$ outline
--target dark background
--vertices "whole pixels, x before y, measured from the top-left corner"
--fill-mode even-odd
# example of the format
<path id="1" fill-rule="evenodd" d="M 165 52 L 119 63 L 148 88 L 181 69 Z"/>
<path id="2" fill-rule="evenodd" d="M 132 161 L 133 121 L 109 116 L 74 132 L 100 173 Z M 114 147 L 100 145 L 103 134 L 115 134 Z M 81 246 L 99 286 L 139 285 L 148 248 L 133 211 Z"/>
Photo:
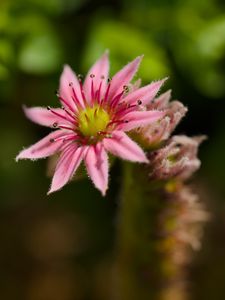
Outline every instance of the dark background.
<path id="1" fill-rule="evenodd" d="M 106 49 L 110 49 L 111 74 L 141 53 L 145 56 L 138 74 L 144 84 L 154 80 L 169 76 L 165 89 L 173 88 L 173 97 L 178 99 L 188 106 L 189 112 L 176 131 L 192 135 L 203 133 L 209 136 L 208 140 L 201 146 L 200 155 L 202 166 L 196 177 L 196 182 L 203 187 L 206 203 L 212 215 L 212 221 L 206 227 L 202 250 L 196 255 L 190 274 L 190 289 L 193 300 L 216 300 L 225 299 L 225 158 L 225 120 L 224 116 L 225 100 L 225 5 L 223 1 L 215 0 L 170 0 L 142 0 L 136 1 L 122 0 L 98 1 L 78 0 L 0 0 L 0 119 L 1 123 L 0 174 L 0 299 L 9 300 L 25 299 L 34 300 L 106 299 L 109 276 L 107 272 L 114 241 L 118 200 L 116 196 L 120 183 L 120 166 L 118 161 L 111 171 L 110 189 L 107 197 L 103 199 L 87 179 L 74 182 L 66 186 L 62 191 L 47 197 L 46 193 L 50 184 L 46 169 L 48 163 L 45 159 L 38 162 L 23 161 L 16 164 L 14 158 L 23 146 L 28 146 L 44 136 L 49 131 L 32 123 L 23 116 L 22 105 L 35 106 L 57 105 L 54 93 L 58 86 L 59 77 L 64 63 L 70 64 L 78 73 L 85 74 L 90 66 Z"/>

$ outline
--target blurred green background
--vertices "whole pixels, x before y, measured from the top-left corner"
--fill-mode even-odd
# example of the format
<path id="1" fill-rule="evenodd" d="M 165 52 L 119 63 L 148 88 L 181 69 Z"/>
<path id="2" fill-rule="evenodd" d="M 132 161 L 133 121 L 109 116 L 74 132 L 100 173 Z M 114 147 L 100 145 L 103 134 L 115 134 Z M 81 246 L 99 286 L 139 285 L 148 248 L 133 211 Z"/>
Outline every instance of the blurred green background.
<path id="1" fill-rule="evenodd" d="M 48 130 L 31 123 L 23 114 L 21 106 L 57 105 L 54 93 L 58 86 L 59 77 L 64 63 L 70 64 L 78 73 L 85 74 L 92 63 L 106 49 L 110 49 L 111 69 L 112 74 L 137 55 L 144 54 L 145 56 L 138 74 L 142 79 L 144 84 L 154 80 L 169 76 L 165 89 L 173 88 L 173 96 L 188 106 L 190 111 L 176 131 L 187 135 L 205 134 L 210 137 L 201 148 L 202 167 L 196 178 L 199 185 L 204 186 L 203 193 L 209 209 L 213 216 L 211 223 L 206 227 L 202 250 L 197 254 L 190 272 L 190 288 L 193 300 L 204 300 L 225 299 L 225 157 L 225 70 L 225 3 L 221 0 L 141 0 L 137 1 L 123 0 L 0 0 L 0 105 L 1 135 L 0 162 L 0 299 L 9 300 L 33 300 L 108 299 L 110 275 L 109 268 L 115 236 L 118 203 L 117 192 L 120 186 L 120 162 L 115 163 L 111 171 L 110 189 L 107 197 L 103 199 L 88 180 L 73 182 L 61 191 L 51 196 L 46 196 L 50 181 L 46 173 L 47 160 L 34 163 L 27 161 L 16 163 L 14 158 L 23 146 L 28 146 L 46 134 Z"/>

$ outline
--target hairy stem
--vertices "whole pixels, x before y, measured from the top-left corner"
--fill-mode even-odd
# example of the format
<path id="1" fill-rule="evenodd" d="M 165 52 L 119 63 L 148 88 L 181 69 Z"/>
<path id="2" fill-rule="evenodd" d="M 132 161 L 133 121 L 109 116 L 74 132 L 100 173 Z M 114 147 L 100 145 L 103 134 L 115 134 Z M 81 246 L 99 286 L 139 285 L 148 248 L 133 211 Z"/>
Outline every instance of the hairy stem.
<path id="1" fill-rule="evenodd" d="M 118 223 L 118 237 L 116 270 L 117 286 L 117 294 L 115 298 L 119 300 L 135 300 L 140 299 L 145 300 L 182 300 L 187 299 L 185 286 L 184 282 L 186 265 L 191 255 L 190 246 L 191 241 L 178 240 L 184 236 L 190 239 L 195 238 L 195 232 L 189 233 L 189 227 L 195 225 L 206 217 L 200 210 L 201 220 L 197 218 L 193 219 L 188 223 L 186 220 L 189 213 L 192 214 L 193 208 L 192 202 L 193 194 L 187 193 L 182 183 L 175 180 L 154 182 L 149 180 L 147 167 L 143 165 L 137 165 L 124 163 L 123 185 L 119 220 Z M 185 219 L 183 213 L 186 212 Z M 195 213 L 199 211 L 199 207 Z"/>

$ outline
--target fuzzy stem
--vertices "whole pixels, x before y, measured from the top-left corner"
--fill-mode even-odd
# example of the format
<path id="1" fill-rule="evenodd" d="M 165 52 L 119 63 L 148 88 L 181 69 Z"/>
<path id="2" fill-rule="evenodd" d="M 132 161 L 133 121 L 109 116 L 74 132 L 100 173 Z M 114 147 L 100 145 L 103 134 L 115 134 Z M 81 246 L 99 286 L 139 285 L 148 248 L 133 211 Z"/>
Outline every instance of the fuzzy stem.
<path id="1" fill-rule="evenodd" d="M 185 258 L 189 257 L 189 245 L 182 243 L 177 239 L 175 234 L 179 228 L 179 226 L 182 216 L 181 212 L 189 205 L 187 199 L 180 199 L 180 192 L 183 188 L 182 184 L 175 181 L 167 182 L 164 181 L 154 182 L 149 181 L 147 166 L 124 163 L 123 183 L 120 212 L 118 223 L 118 240 L 116 268 L 117 276 L 117 294 L 115 298 L 118 300 L 135 300 L 139 299 L 146 300 L 182 300 L 187 299 L 184 281 L 184 272 L 186 261 L 176 261 L 177 257 Z"/>

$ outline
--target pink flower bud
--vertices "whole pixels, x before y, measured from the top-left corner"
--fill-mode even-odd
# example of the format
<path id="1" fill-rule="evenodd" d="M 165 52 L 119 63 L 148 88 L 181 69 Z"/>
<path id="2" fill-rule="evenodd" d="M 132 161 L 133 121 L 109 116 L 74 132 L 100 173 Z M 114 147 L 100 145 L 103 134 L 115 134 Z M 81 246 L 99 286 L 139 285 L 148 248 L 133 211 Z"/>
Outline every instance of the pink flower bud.
<path id="1" fill-rule="evenodd" d="M 165 110 L 165 116 L 156 122 L 146 126 L 137 128 L 137 131 L 139 135 L 145 146 L 150 147 L 158 146 L 161 142 L 167 140 L 178 124 L 187 112 L 187 108 L 179 101 L 170 101 L 171 97 L 171 91 L 169 90 L 157 98 L 154 98 L 147 107 L 147 110 Z"/>
<path id="2" fill-rule="evenodd" d="M 174 136 L 167 142 L 166 146 L 149 154 L 149 159 L 152 167 L 151 176 L 158 179 L 169 179 L 175 177 L 184 180 L 189 178 L 200 166 L 200 161 L 197 156 L 198 148 L 200 144 L 207 137 L 203 136 L 195 137 L 191 138 L 183 135 L 177 135 L 179 136 Z"/>

